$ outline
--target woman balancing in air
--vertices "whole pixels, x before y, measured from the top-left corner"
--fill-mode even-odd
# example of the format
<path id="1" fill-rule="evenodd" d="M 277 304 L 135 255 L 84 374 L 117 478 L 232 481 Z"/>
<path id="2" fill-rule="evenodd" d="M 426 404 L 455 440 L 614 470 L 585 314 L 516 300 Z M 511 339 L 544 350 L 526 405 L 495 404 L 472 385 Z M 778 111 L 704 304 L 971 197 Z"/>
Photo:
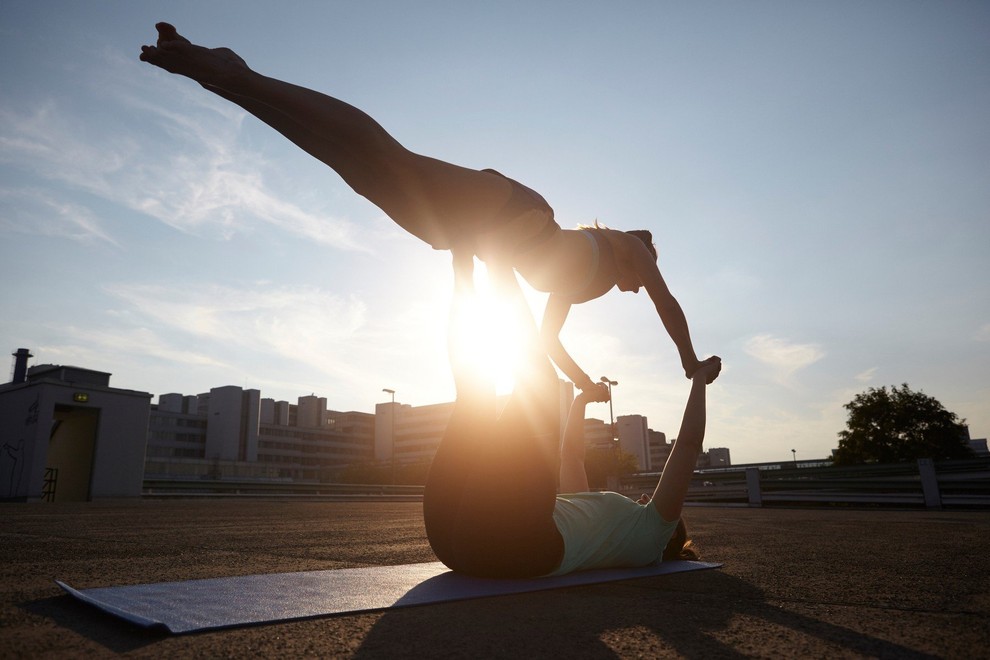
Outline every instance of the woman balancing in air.
<path id="1" fill-rule="evenodd" d="M 634 501 L 614 492 L 589 492 L 584 467 L 584 410 L 587 402 L 607 400 L 608 392 L 600 386 L 580 393 L 571 408 L 562 444 L 559 433 L 559 381 L 551 363 L 541 349 L 536 330 L 515 280 L 499 283 L 512 295 L 517 319 L 529 337 L 516 372 L 515 387 L 502 413 L 496 420 L 487 388 L 468 367 L 470 360 L 458 354 L 459 342 L 448 345 L 457 394 L 453 415 L 433 461 L 424 493 L 424 521 L 430 544 L 438 558 L 454 571 L 482 577 L 519 578 L 562 574 L 595 568 L 644 566 L 663 559 L 692 558 L 680 514 L 704 436 L 706 420 L 706 386 L 717 377 L 722 363 L 716 356 L 704 361 L 695 371 L 680 430 L 653 496 Z M 458 311 L 471 288 L 456 271 L 451 336 L 455 336 Z"/>
<path id="2" fill-rule="evenodd" d="M 192 44 L 168 24 L 159 22 L 157 46 L 143 46 L 140 59 L 173 73 L 187 76 L 210 91 L 242 107 L 337 172 L 352 189 L 375 204 L 400 226 L 437 249 L 451 249 L 455 269 L 472 270 L 474 255 L 486 262 L 490 271 L 516 269 L 535 289 L 550 293 L 542 326 L 543 348 L 566 375 L 583 391 L 592 391 L 596 385 L 569 356 L 558 337 L 571 305 L 601 297 L 615 285 L 622 291 L 636 292 L 645 287 L 678 351 L 685 374 L 689 377 L 700 367 L 683 312 L 660 275 L 649 231 L 625 232 L 602 228 L 563 230 L 555 223 L 552 210 L 540 194 L 492 170 L 472 170 L 408 151 L 367 114 L 333 97 L 255 73 L 231 49 L 209 49 Z"/>

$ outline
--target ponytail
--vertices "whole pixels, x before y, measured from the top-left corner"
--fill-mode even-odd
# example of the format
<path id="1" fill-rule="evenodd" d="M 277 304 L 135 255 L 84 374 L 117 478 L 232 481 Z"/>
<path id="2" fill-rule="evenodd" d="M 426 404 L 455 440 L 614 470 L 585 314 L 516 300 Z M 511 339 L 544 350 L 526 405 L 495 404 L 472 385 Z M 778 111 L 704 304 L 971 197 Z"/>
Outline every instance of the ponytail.
<path id="1" fill-rule="evenodd" d="M 694 546 L 692 541 L 687 538 L 686 527 L 682 517 L 678 522 L 674 532 L 669 541 L 662 554 L 662 561 L 683 560 L 696 560 L 700 558 L 700 555 Z"/>

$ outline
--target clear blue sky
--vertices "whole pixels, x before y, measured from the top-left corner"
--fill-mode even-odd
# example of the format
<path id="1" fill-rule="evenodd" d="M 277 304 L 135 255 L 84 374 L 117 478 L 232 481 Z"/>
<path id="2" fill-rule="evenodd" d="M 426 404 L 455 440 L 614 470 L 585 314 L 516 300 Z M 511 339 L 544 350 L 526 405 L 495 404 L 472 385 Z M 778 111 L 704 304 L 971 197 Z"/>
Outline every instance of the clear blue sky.
<path id="1" fill-rule="evenodd" d="M 258 122 L 188 82 L 137 61 L 140 45 L 155 40 L 154 22 L 167 19 L 198 44 L 233 47 L 258 71 L 333 94 L 367 110 L 409 148 L 467 166 L 495 168 L 542 192 L 565 228 L 597 220 L 619 229 L 650 228 L 659 248 L 661 270 L 685 310 L 699 354 L 720 354 L 726 366 L 710 397 L 709 446 L 730 447 L 734 462 L 826 457 L 846 422 L 843 404 L 868 387 L 907 383 L 968 420 L 973 438 L 990 434 L 990 4 L 978 2 L 430 2 L 70 2 L 5 0 L 0 5 L 0 349 L 32 348 L 36 363 L 70 364 L 112 372 L 117 388 L 192 394 L 229 384 L 251 387 L 279 400 L 317 393 L 334 409 L 371 411 L 389 386 L 401 402 L 419 406 L 453 399 L 444 346 L 450 259 L 409 237 L 325 168 Z M 574 309 L 561 337 L 588 373 L 616 379 L 615 414 L 644 413 L 653 428 L 675 435 L 687 388 L 674 349 L 646 295 L 614 293 Z M 608 419 L 606 405 L 588 415 Z"/>

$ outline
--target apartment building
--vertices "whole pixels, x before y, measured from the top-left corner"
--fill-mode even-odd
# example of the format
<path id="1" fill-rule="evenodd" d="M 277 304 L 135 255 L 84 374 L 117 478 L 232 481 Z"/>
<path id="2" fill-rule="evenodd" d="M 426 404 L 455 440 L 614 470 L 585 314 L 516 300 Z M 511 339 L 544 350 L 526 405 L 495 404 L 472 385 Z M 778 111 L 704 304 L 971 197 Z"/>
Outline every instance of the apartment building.
<path id="1" fill-rule="evenodd" d="M 310 481 L 332 480 L 334 472 L 349 464 L 373 461 L 374 414 L 328 410 L 326 399 L 312 395 L 299 398 L 296 404 L 261 397 L 260 391 L 232 386 L 211 388 L 209 393 L 190 396 L 172 393 L 159 396 L 159 404 L 152 406 L 148 431 L 148 446 L 145 473 L 149 478 L 259 478 Z"/>

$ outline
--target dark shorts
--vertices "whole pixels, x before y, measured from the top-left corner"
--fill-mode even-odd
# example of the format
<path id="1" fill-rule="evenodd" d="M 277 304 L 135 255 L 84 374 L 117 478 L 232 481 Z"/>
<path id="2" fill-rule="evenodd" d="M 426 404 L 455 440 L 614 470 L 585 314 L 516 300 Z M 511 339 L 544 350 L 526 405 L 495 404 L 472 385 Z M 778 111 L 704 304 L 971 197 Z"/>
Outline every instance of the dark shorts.
<path id="1" fill-rule="evenodd" d="M 493 257 L 506 259 L 511 262 L 515 255 L 529 251 L 549 238 L 561 229 L 554 219 L 553 210 L 543 197 L 528 187 L 491 169 L 481 171 L 502 177 L 510 183 L 512 192 L 508 201 L 494 218 L 479 228 L 474 238 L 475 252 L 482 260 Z"/>

